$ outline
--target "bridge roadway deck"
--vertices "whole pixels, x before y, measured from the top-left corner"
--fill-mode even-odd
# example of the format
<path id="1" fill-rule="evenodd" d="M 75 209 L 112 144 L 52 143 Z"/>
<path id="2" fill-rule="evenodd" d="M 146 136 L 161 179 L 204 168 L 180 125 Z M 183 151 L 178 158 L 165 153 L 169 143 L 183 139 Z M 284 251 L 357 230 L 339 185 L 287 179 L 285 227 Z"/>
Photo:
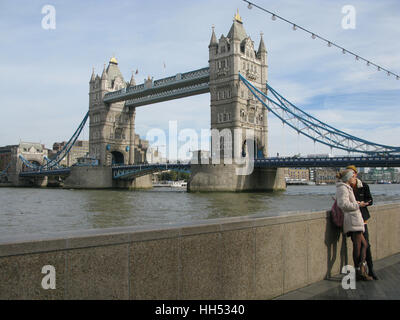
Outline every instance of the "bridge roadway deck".
<path id="1" fill-rule="evenodd" d="M 356 281 L 356 289 L 352 290 L 351 289 L 345 290 L 341 287 L 341 282 L 344 275 L 338 275 L 327 280 L 324 280 L 275 298 L 274 300 L 400 300 L 400 253 L 374 262 L 374 268 L 379 280 L 369 281 Z"/>
<path id="2" fill-rule="evenodd" d="M 400 167 L 400 155 L 390 155 L 383 157 L 376 156 L 342 157 L 320 158 L 294 158 L 296 157 L 278 158 L 279 157 L 260 159 L 255 159 L 254 164 L 254 168 L 278 168 L 297 167 L 302 168 L 325 167 L 345 167 L 351 164 L 360 167 Z M 120 165 L 113 166 L 113 179 L 129 179 L 129 177 L 141 176 L 147 172 L 152 173 L 156 171 L 171 170 L 190 170 L 191 163 L 159 163 L 155 164 Z M 69 175 L 69 168 L 61 169 L 43 171 L 29 171 L 20 173 L 20 177 L 55 175 Z"/>

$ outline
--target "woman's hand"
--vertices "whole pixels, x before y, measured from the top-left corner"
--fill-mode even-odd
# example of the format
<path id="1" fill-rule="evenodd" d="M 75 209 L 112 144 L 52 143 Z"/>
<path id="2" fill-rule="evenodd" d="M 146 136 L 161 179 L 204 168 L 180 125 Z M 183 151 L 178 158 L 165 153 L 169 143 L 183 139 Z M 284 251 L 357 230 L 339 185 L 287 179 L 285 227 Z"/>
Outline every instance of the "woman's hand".
<path id="1" fill-rule="evenodd" d="M 358 203 L 360 207 L 365 207 L 369 204 L 363 201 L 359 202 L 358 200 L 357 204 Z"/>

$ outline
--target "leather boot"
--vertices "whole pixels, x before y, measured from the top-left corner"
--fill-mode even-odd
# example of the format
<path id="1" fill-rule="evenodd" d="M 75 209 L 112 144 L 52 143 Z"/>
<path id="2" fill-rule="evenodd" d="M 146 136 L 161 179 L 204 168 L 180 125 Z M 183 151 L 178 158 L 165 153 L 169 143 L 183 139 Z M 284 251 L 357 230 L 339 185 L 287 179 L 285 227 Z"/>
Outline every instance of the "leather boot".
<path id="1" fill-rule="evenodd" d="M 356 268 L 356 281 L 359 281 L 363 280 L 362 276 L 361 275 L 360 268 Z"/>
<path id="2" fill-rule="evenodd" d="M 372 281 L 373 279 L 372 277 L 367 274 L 366 267 L 366 263 L 364 262 L 362 263 L 360 263 L 360 275 L 362 280 L 367 281 Z"/>
<path id="3" fill-rule="evenodd" d="M 378 280 L 379 279 L 375 273 L 373 269 L 369 269 L 368 274 L 368 275 L 374 279 L 374 280 Z"/>

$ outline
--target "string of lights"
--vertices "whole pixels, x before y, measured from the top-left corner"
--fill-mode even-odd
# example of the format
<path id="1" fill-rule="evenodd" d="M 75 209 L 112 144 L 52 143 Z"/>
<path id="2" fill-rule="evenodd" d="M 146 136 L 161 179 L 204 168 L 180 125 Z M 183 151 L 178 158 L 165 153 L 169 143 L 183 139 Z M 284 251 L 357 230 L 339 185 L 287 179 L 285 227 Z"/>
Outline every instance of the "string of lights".
<path id="1" fill-rule="evenodd" d="M 248 4 L 248 9 L 252 9 L 253 6 L 271 15 L 272 20 L 275 21 L 279 19 L 291 25 L 294 32 L 299 29 L 311 35 L 311 39 L 319 39 L 325 42 L 328 47 L 335 47 L 341 50 L 342 54 L 349 54 L 355 57 L 355 61 L 364 61 L 367 66 L 374 66 L 378 71 L 382 71 L 386 72 L 388 76 L 392 75 L 398 80 L 400 80 L 400 76 L 399 75 L 376 64 L 371 61 L 360 56 L 344 48 L 329 40 L 322 37 L 317 34 L 302 27 L 297 24 L 282 17 L 278 15 L 247 0 L 242 0 Z"/>

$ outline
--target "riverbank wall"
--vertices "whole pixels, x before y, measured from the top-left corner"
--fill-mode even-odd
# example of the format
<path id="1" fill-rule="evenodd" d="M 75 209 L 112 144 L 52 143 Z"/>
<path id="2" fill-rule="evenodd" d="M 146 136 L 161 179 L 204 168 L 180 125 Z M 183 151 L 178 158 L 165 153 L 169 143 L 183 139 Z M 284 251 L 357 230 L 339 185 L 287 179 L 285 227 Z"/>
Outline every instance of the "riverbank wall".
<path id="1" fill-rule="evenodd" d="M 217 219 L 171 225 L 96 229 L 84 231 L 0 239 L 0 299 L 202 299 L 270 299 L 339 273 L 343 265 L 353 265 L 351 240 L 345 237 L 331 224 L 328 212 L 322 211 L 274 217 L 251 216 Z M 371 206 L 371 218 L 368 223 L 373 260 L 377 260 L 400 252 L 400 203 Z"/>

